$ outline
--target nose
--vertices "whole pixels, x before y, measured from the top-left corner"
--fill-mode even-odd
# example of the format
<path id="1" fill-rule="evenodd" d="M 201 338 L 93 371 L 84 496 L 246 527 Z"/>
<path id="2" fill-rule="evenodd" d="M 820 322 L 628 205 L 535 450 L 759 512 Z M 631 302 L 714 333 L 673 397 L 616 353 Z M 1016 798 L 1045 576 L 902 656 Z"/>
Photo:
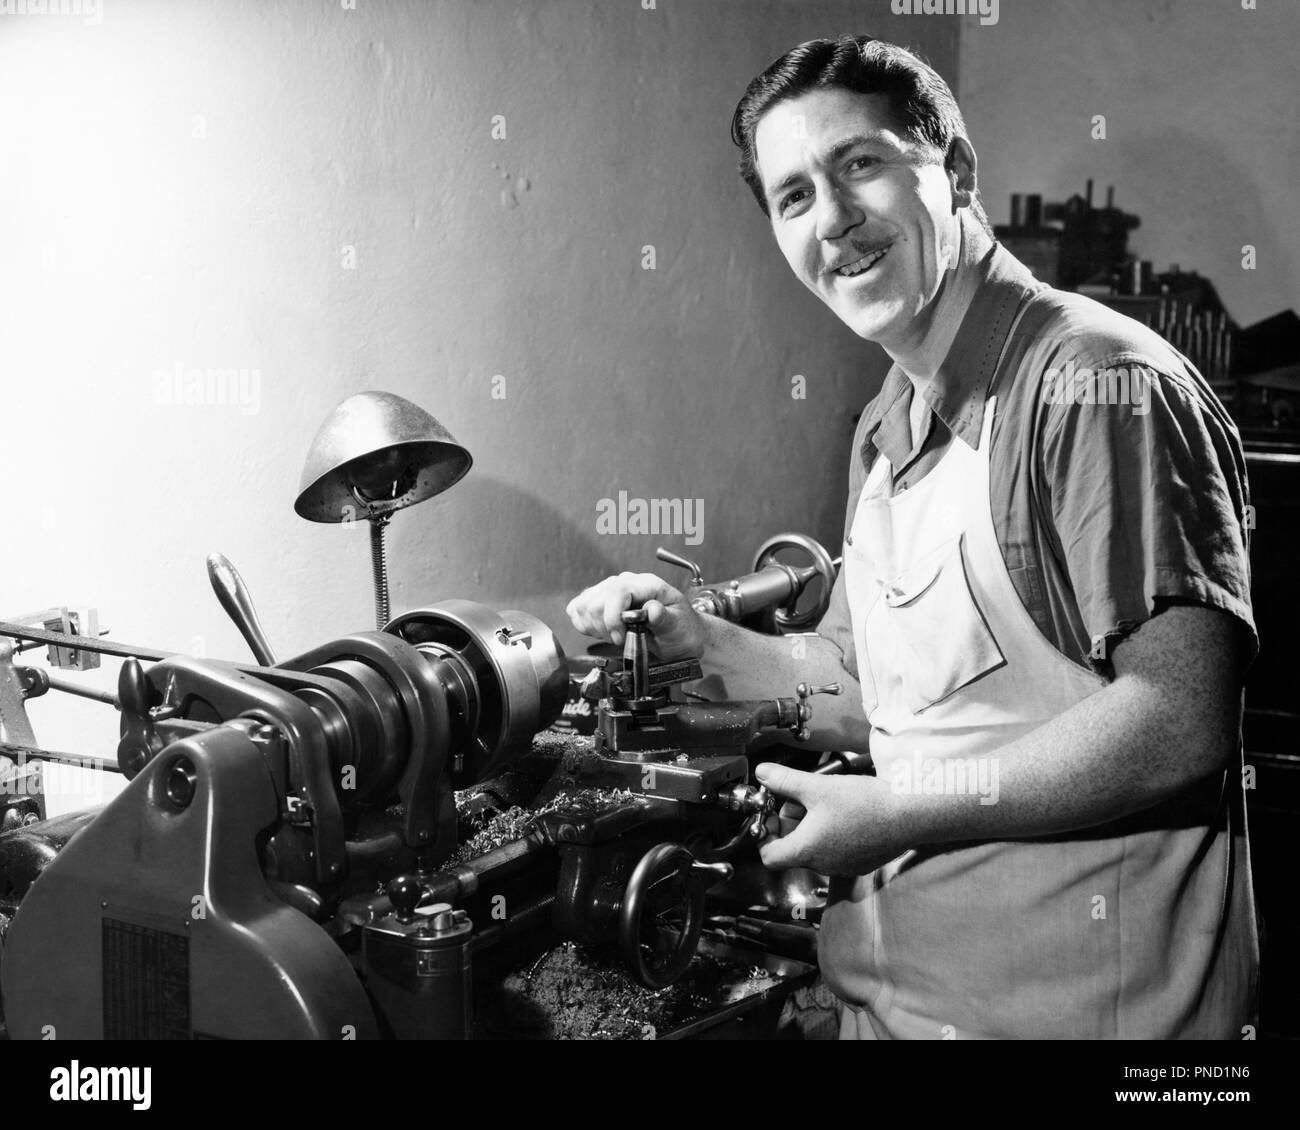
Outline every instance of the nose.
<path id="1" fill-rule="evenodd" d="M 850 194 L 834 184 L 830 184 L 817 194 L 816 235 L 818 239 L 827 241 L 839 238 L 862 223 L 865 217 Z"/>

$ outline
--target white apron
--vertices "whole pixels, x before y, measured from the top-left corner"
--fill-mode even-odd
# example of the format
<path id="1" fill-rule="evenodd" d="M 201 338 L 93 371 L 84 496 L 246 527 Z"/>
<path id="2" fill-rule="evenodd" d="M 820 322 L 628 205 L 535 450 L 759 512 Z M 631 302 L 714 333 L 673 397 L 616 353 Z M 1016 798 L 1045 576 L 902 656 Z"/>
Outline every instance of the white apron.
<path id="1" fill-rule="evenodd" d="M 1231 834 L 1204 825 L 1117 835 L 1106 830 L 1045 839 L 943 846 L 910 851 L 865 877 L 834 879 L 818 942 L 823 975 L 847 1007 L 841 1034 L 852 1037 L 955 1038 L 1002 1037 L 1061 1038 L 1229 1036 L 1248 1011 L 1254 940 L 1249 914 L 1235 913 L 1225 932 L 1226 878 L 1233 875 Z M 1104 687 L 1103 678 L 1067 658 L 1041 634 L 1011 583 L 996 536 L 989 500 L 989 452 L 996 400 L 987 400 L 978 450 L 956 437 L 939 463 L 909 490 L 890 497 L 888 459 L 879 456 L 863 490 L 843 555 L 872 754 L 879 779 L 900 791 L 967 793 L 996 798 L 998 751 Z"/>

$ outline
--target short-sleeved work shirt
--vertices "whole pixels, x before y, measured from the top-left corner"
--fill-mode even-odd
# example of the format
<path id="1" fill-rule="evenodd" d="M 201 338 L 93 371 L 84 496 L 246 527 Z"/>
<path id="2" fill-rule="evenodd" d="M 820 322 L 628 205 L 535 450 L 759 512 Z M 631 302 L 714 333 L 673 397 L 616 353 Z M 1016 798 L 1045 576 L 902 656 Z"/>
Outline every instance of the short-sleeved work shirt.
<path id="1" fill-rule="evenodd" d="M 863 485 L 877 457 L 889 459 L 894 493 L 909 489 L 936 465 L 950 442 L 978 443 L 988 396 L 997 397 L 990 453 L 990 506 L 999 544 L 1016 591 L 1038 628 L 1066 657 L 1107 674 L 1112 645 L 1168 603 L 1193 603 L 1227 612 L 1243 625 L 1251 659 L 1258 644 L 1250 603 L 1246 527 L 1248 492 L 1244 455 L 1238 431 L 1221 403 L 1192 364 L 1152 330 L 1086 297 L 1041 285 L 1005 248 L 995 244 L 981 263 L 978 288 L 935 379 L 923 391 L 929 406 L 916 444 L 909 418 L 914 386 L 896 365 L 859 421 L 853 444 L 845 534 L 849 531 Z M 817 632 L 841 648 L 848 671 L 858 674 L 843 575 Z"/>

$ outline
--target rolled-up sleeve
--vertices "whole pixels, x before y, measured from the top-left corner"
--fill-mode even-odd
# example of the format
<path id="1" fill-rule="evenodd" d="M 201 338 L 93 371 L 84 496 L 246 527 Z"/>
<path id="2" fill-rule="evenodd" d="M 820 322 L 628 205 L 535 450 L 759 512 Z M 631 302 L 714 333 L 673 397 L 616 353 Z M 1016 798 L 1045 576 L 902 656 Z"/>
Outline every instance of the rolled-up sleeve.
<path id="1" fill-rule="evenodd" d="M 858 676 L 858 671 L 852 626 L 845 588 L 845 576 L 842 567 L 833 589 L 828 608 L 816 630 L 818 635 L 834 644 L 842 654 L 845 670 L 856 680 Z"/>
<path id="2" fill-rule="evenodd" d="M 817 634 L 833 643 L 842 652 L 844 668 L 855 681 L 859 676 L 853 630 L 846 589 L 845 570 L 841 567 L 826 611 L 816 629 Z M 863 413 L 856 428 L 851 451 L 847 502 L 842 541 L 848 537 L 854 520 L 860 495 L 866 481 L 868 472 L 862 458 L 862 448 L 872 415 L 873 402 Z"/>
<path id="3" fill-rule="evenodd" d="M 1093 367 L 1102 382 L 1108 373 L 1123 373 L 1129 384 L 1126 397 L 1098 395 L 1060 397 L 1047 411 L 1042 443 L 1043 476 L 1058 548 L 1092 645 L 1090 660 L 1101 667 L 1118 641 L 1169 603 L 1191 603 L 1223 611 L 1238 620 L 1251 640 L 1246 658 L 1252 658 L 1259 647 L 1250 603 L 1247 516 L 1248 490 L 1240 440 L 1230 419 L 1204 383 L 1191 374 L 1161 372 L 1131 356 L 1109 357 Z"/>

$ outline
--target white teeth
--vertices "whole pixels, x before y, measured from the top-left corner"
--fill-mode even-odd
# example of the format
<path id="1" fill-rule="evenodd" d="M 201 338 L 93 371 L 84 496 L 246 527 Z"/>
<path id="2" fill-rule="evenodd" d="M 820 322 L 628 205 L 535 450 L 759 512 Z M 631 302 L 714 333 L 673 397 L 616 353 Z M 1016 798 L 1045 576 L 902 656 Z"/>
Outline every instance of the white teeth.
<path id="1" fill-rule="evenodd" d="M 863 273 L 881 259 L 889 248 L 886 248 L 837 269 L 837 273 L 844 277 L 854 277 Z"/>

